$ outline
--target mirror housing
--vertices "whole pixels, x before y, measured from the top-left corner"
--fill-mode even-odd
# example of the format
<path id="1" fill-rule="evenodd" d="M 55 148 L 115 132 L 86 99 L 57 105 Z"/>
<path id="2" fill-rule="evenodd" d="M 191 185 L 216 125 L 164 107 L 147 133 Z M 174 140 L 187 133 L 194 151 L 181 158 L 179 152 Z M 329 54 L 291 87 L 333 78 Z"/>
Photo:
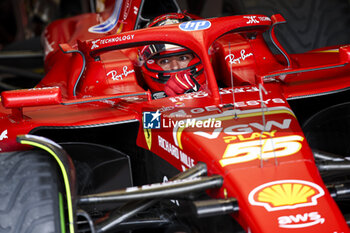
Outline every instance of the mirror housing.
<path id="1" fill-rule="evenodd" d="M 58 87 L 46 87 L 42 88 L 23 89 L 17 90 L 5 91 L 1 93 L 1 99 L 2 103 L 5 108 L 18 108 L 36 106 L 52 105 L 56 104 L 60 104 L 62 101 L 61 89 Z"/>
<path id="2" fill-rule="evenodd" d="M 341 63 L 349 63 L 350 61 L 350 45 L 345 45 L 347 46 L 341 46 L 339 49 L 339 54 Z"/>

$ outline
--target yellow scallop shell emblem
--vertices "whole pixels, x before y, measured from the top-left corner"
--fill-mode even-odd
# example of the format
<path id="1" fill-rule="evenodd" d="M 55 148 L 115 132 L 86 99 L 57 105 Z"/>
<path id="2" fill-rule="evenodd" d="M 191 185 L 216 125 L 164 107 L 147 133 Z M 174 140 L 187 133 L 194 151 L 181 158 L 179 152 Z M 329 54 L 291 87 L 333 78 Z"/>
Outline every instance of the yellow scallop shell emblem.
<path id="1" fill-rule="evenodd" d="M 299 207 L 316 205 L 318 198 L 324 195 L 324 191 L 321 187 L 314 183 L 308 181 L 298 180 L 280 180 L 278 181 L 270 182 L 259 186 L 252 190 L 249 195 L 249 202 L 253 205 L 261 206 L 265 207 L 269 211 L 299 208 Z"/>
<path id="2" fill-rule="evenodd" d="M 259 192 L 257 199 L 258 201 L 270 203 L 273 206 L 280 206 L 291 205 L 308 202 L 312 196 L 316 193 L 315 189 L 309 186 L 301 184 L 291 183 L 286 183 L 284 184 L 278 184 L 265 188 Z"/>

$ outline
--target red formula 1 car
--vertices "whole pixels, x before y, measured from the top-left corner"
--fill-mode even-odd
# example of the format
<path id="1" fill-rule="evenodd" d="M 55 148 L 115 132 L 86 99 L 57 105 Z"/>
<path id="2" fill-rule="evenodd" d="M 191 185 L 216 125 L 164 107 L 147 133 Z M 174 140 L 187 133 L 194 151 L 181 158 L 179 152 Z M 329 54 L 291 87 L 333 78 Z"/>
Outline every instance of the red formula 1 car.
<path id="1" fill-rule="evenodd" d="M 282 16 L 246 15 L 194 20 L 176 24 L 140 29 L 154 16 L 151 1 L 117 1 L 106 6 L 103 14 L 89 14 L 57 21 L 46 28 L 44 40 L 46 47 L 46 76 L 35 88 L 10 91 L 1 93 L 0 184 L 0 230 L 6 232 L 214 232 L 252 232 L 256 233 L 279 232 L 317 232 L 342 233 L 349 232 L 347 221 L 349 184 L 346 172 L 349 166 L 346 158 L 320 152 L 312 151 L 297 118 L 300 111 L 294 112 L 289 103 L 295 99 L 320 96 L 345 90 L 350 86 L 350 46 L 340 46 L 316 50 L 301 54 L 287 54 L 276 39 L 273 29 L 285 21 Z M 199 91 L 154 100 L 145 84 L 143 68 L 146 64 L 142 55 L 144 48 L 157 43 L 185 47 L 201 64 L 204 80 Z M 263 33 L 267 33 L 280 54 L 272 54 L 263 37 Z M 173 7 L 178 12 L 177 6 L 170 1 L 165 8 Z M 313 133 L 309 139 L 317 142 Z"/>

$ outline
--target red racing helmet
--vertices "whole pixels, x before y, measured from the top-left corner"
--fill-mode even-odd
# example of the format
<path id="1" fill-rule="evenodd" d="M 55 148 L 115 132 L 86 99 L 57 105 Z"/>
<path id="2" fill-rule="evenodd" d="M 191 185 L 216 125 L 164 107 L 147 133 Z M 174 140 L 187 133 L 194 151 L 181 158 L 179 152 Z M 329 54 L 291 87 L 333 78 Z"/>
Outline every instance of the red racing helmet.
<path id="1" fill-rule="evenodd" d="M 152 44 L 144 47 L 141 52 L 141 59 L 143 62 L 141 69 L 146 83 L 152 92 L 164 91 L 164 85 L 172 75 L 185 70 L 189 71 L 197 80 L 199 84 L 204 83 L 203 76 L 199 76 L 203 71 L 203 67 L 201 62 L 197 55 L 196 55 L 190 50 L 184 47 L 173 44 Z M 187 67 L 178 68 L 180 69 L 164 70 L 157 62 L 158 60 L 164 58 L 169 58 L 169 57 L 186 55 L 187 54 L 191 54 L 192 59 L 188 62 Z M 181 13 L 172 13 L 157 17 L 147 25 L 148 27 L 168 25 L 170 24 L 179 23 L 191 20 L 191 19 L 188 15 Z"/>

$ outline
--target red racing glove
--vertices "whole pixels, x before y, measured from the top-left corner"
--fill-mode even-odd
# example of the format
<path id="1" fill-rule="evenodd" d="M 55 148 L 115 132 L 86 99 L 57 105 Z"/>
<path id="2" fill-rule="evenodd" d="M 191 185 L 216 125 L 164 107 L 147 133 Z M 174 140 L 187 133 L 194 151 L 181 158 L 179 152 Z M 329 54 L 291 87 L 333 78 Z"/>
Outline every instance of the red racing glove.
<path id="1" fill-rule="evenodd" d="M 189 71 L 182 71 L 172 75 L 171 76 L 165 85 L 164 90 L 167 96 L 174 96 L 179 95 L 191 90 L 192 91 L 198 91 L 199 89 L 199 85 L 194 79 Z"/>

